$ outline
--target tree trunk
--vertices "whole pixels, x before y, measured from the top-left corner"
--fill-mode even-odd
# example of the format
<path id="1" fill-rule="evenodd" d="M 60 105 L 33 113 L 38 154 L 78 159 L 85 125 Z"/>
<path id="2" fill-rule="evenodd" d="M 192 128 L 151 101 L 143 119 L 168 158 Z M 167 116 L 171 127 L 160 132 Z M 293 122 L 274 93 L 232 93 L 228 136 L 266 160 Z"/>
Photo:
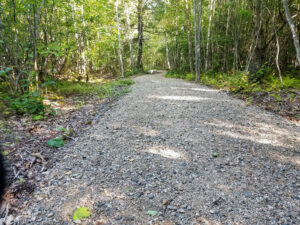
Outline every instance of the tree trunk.
<path id="1" fill-rule="evenodd" d="M 201 27 L 202 8 L 202 0 L 200 0 L 200 6 L 199 4 L 199 0 L 194 0 L 194 14 L 195 32 L 195 58 L 196 76 L 196 82 L 199 82 L 200 78 L 201 70 L 201 52 L 200 45 Z"/>
<path id="2" fill-rule="evenodd" d="M 143 0 L 138 0 L 138 6 L 137 10 L 138 20 L 138 52 L 137 63 L 137 67 L 139 72 L 143 72 L 144 71 L 143 66 Z"/>
<path id="3" fill-rule="evenodd" d="M 185 0 L 185 7 L 186 23 L 187 30 L 188 44 L 188 50 L 189 62 L 190 72 L 193 73 L 193 61 L 192 48 L 191 33 L 191 29 L 190 18 L 189 9 L 188 0 Z"/>
<path id="4" fill-rule="evenodd" d="M 167 65 L 169 71 L 171 69 L 170 62 L 169 50 L 168 37 L 167 32 L 165 32 L 166 47 L 166 51 Z"/>
<path id="5" fill-rule="evenodd" d="M 34 68 L 36 81 L 36 85 L 37 91 L 39 88 L 39 83 L 38 85 L 39 79 L 38 65 L 37 50 L 37 46 L 38 32 L 38 28 L 40 16 L 41 11 L 45 3 L 45 0 L 43 0 L 40 6 L 36 12 L 36 6 L 34 6 L 34 38 L 33 42 L 34 48 L 33 58 L 34 62 Z"/>
<path id="6" fill-rule="evenodd" d="M 296 52 L 298 63 L 299 67 L 300 65 L 300 49 L 299 38 L 296 29 L 296 27 L 291 17 L 289 8 L 286 0 L 282 0 L 285 12 L 285 14 L 286 18 L 291 30 L 293 39 Z"/>
<path id="7" fill-rule="evenodd" d="M 86 37 L 85 32 L 86 24 L 84 18 L 84 12 L 83 1 L 81 7 L 81 11 L 83 26 L 84 30 L 82 31 L 81 40 L 81 52 L 82 56 L 81 54 L 82 60 L 82 76 L 85 77 L 86 75 L 86 81 L 90 80 L 89 79 L 87 71 L 87 59 L 85 53 L 85 45 L 84 40 Z"/>
<path id="8" fill-rule="evenodd" d="M 80 44 L 79 35 L 77 31 L 77 25 L 75 15 L 76 17 L 76 13 L 75 2 L 74 4 L 72 0 L 70 0 L 70 4 L 72 17 L 75 33 L 75 38 L 78 51 L 79 51 L 78 56 L 79 57 L 81 53 L 79 52 L 81 51 Z M 80 74 L 81 74 L 80 61 L 81 60 L 76 60 L 76 64 L 75 71 Z"/>
<path id="9" fill-rule="evenodd" d="M 122 53 L 121 46 L 121 37 L 120 33 L 119 18 L 119 14 L 118 10 L 119 6 L 119 0 L 116 0 L 116 18 L 117 24 L 118 40 L 118 49 L 120 65 L 122 79 L 123 78 L 125 77 L 124 74 L 124 69 Z"/>
<path id="10" fill-rule="evenodd" d="M 283 88 L 283 82 L 281 72 L 279 61 L 280 50 L 280 46 L 279 42 L 278 33 L 277 29 L 275 25 L 275 14 L 273 17 L 269 9 L 266 6 L 266 8 L 268 12 L 272 18 L 272 25 L 276 39 L 276 46 L 277 48 L 275 60 L 277 69 L 278 71 L 279 78 L 281 83 L 281 87 Z"/>
<path id="11" fill-rule="evenodd" d="M 130 27 L 130 15 L 128 10 L 125 10 L 126 15 L 126 19 L 127 31 L 129 35 L 128 34 L 128 39 L 130 55 L 130 67 L 133 73 L 134 69 L 134 64 L 133 53 L 132 40 L 133 36 L 132 38 L 132 33 Z M 125 8 L 128 8 L 129 6 L 125 4 Z"/>
<path id="12" fill-rule="evenodd" d="M 209 23 L 207 37 L 206 49 L 205 66 L 205 71 L 206 73 L 208 68 L 209 52 L 210 37 L 211 31 L 211 26 L 213 14 L 214 2 L 214 0 L 210 0 L 209 11 L 210 11 L 209 16 Z"/>
<path id="13" fill-rule="evenodd" d="M 223 63 L 223 70 L 226 71 L 227 71 L 227 59 L 226 59 L 228 52 L 227 48 L 228 49 L 227 43 L 225 46 L 224 44 L 224 48 Z M 228 38 L 229 25 L 230 19 L 230 7 L 228 7 L 227 11 L 227 15 L 226 30 L 225 37 Z"/>
<path id="14" fill-rule="evenodd" d="M 245 74 L 249 72 L 250 77 L 254 75 L 260 69 L 264 62 L 264 47 L 262 46 L 266 46 L 262 43 L 264 41 L 263 36 L 262 22 L 263 18 L 263 0 L 257 0 L 256 25 L 256 29 L 254 30 L 257 30 L 253 47 L 250 51 L 250 52 L 246 66 L 245 70 Z"/>

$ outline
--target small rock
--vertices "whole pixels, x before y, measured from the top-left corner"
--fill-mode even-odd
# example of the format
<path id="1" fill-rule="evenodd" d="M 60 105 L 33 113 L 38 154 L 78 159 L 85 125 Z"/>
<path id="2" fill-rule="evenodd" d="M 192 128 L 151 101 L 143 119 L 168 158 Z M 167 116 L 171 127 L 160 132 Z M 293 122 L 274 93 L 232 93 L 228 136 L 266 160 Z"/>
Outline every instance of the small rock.
<path id="1" fill-rule="evenodd" d="M 163 205 L 167 205 L 168 204 L 168 200 L 167 199 L 163 199 Z"/>
<path id="2" fill-rule="evenodd" d="M 148 197 L 149 199 L 153 199 L 154 197 L 154 195 L 153 194 L 149 194 Z"/>
<path id="3" fill-rule="evenodd" d="M 179 209 L 178 212 L 181 213 L 185 213 L 185 210 L 183 209 Z"/>

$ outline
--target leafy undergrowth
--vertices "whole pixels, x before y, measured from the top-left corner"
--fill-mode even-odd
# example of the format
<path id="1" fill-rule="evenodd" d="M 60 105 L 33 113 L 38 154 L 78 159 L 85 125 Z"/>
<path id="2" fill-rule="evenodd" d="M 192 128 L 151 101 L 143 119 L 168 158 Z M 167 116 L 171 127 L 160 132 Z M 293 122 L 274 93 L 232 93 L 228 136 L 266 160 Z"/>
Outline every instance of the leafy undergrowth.
<path id="1" fill-rule="evenodd" d="M 31 114 L 27 111 L 21 114 L 13 113 L 9 116 L 4 117 L 0 117 L 0 144 L 5 161 L 6 167 L 8 174 L 8 181 L 9 187 L 5 196 L 13 208 L 22 207 L 30 197 L 43 172 L 46 172 L 48 168 L 52 165 L 55 154 L 59 154 L 59 148 L 63 147 L 67 142 L 76 141 L 79 134 L 93 125 L 105 111 L 114 106 L 114 101 L 120 96 L 130 91 L 129 86 L 133 84 L 132 80 L 127 79 L 125 80 L 117 80 L 104 83 L 92 84 L 81 83 L 62 81 L 57 82 L 53 87 L 48 89 L 48 94 L 54 98 L 50 100 L 43 100 L 44 106 L 49 105 L 55 112 L 55 114 L 43 114 L 39 115 Z M 23 105 L 27 102 L 20 101 Z"/>
<path id="2" fill-rule="evenodd" d="M 300 77 L 295 75 L 296 74 L 283 76 L 283 88 L 279 79 L 275 74 L 270 73 L 266 76 L 260 70 L 253 79 L 250 80 L 247 75 L 241 72 L 235 72 L 224 74 L 202 74 L 200 78 L 200 83 L 212 87 L 225 90 L 237 97 L 246 100 L 247 104 L 253 104 L 258 105 L 267 110 L 277 113 L 290 119 L 300 120 Z M 195 75 L 187 73 L 177 73 L 173 71 L 169 71 L 166 77 L 184 79 L 188 81 L 195 81 Z"/>
<path id="3" fill-rule="evenodd" d="M 134 83 L 132 80 L 128 79 L 124 79 L 120 80 L 112 81 L 107 81 L 99 83 L 73 82 L 75 81 L 60 80 L 56 81 L 55 85 L 51 86 L 49 90 L 52 95 L 68 97 L 68 96 L 77 95 L 86 95 L 97 94 L 101 95 L 101 99 L 103 97 L 115 97 L 116 93 L 120 87 L 127 87 L 133 84 Z"/>

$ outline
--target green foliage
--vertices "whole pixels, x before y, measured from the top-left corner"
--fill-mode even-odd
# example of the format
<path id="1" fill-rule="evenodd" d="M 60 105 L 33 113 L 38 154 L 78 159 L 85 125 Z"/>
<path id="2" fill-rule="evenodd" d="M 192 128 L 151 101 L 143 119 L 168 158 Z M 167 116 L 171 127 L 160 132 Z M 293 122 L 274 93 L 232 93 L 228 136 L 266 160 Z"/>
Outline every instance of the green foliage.
<path id="1" fill-rule="evenodd" d="M 27 93 L 15 98 L 9 97 L 5 100 L 10 103 L 9 104 L 10 108 L 11 108 L 16 111 L 17 114 L 39 114 L 39 115 L 43 114 L 45 110 L 48 107 L 43 104 L 43 99 L 39 94 L 38 92 L 34 92 L 34 93 L 29 92 Z"/>
<path id="2" fill-rule="evenodd" d="M 251 85 L 249 83 L 248 76 L 242 72 L 231 72 L 233 73 L 221 74 L 212 74 L 202 75 L 200 79 L 200 83 L 202 83 L 206 85 L 212 86 L 220 88 L 225 88 L 235 93 L 242 92 L 247 92 L 251 89 Z"/>
<path id="3" fill-rule="evenodd" d="M 137 75 L 139 73 L 138 70 L 133 70 L 135 71 L 129 71 L 125 72 L 125 75 L 123 75 L 127 78 L 131 76 Z"/>
<path id="4" fill-rule="evenodd" d="M 112 81 L 105 83 L 95 83 L 77 82 L 73 82 L 64 80 L 60 80 L 56 82 L 56 84 L 52 86 L 49 90 L 61 96 L 81 95 L 98 94 L 99 94 L 100 98 L 111 97 L 114 95 L 114 90 L 118 87 L 123 87 L 131 85 L 135 83 L 130 79 L 122 79 L 118 81 Z"/>
<path id="5" fill-rule="evenodd" d="M 186 74 L 185 80 L 190 81 L 195 81 L 196 77 L 196 75 L 194 74 Z"/>
<path id="6" fill-rule="evenodd" d="M 72 219 L 73 217 L 73 221 L 75 221 L 82 220 L 82 219 L 90 217 L 91 214 L 88 208 L 86 207 L 79 207 L 81 208 L 77 208 L 73 214 Z"/>
<path id="7" fill-rule="evenodd" d="M 121 86 L 129 86 L 134 84 L 134 81 L 130 79 L 123 79 L 118 81 L 120 82 L 116 85 Z"/>
<path id="8" fill-rule="evenodd" d="M 186 78 L 186 74 L 184 73 L 179 72 L 171 70 L 169 71 L 168 72 L 165 77 L 169 78 L 173 78 L 184 79 Z"/>
<path id="9" fill-rule="evenodd" d="M 99 89 L 100 84 L 95 83 L 95 84 L 83 82 L 78 82 L 63 80 L 59 80 L 48 90 L 57 94 L 58 95 L 62 96 L 81 95 L 86 95 L 96 93 Z"/>
<path id="10" fill-rule="evenodd" d="M 125 94 L 130 92 L 131 91 L 127 88 L 135 82 L 129 79 L 122 79 L 124 80 L 114 81 L 110 82 L 101 86 L 100 91 L 99 97 L 100 99 L 107 98 L 114 98 Z"/>
<path id="11" fill-rule="evenodd" d="M 267 76 L 262 82 L 265 87 L 266 85 L 266 89 L 267 91 L 278 90 L 282 89 L 280 79 L 274 74 L 270 74 L 272 75 Z M 283 83 L 283 87 L 286 89 L 295 89 L 300 90 L 300 78 L 298 78 L 294 77 L 294 78 L 288 75 L 282 77 Z"/>
<path id="12" fill-rule="evenodd" d="M 57 148 L 61 147 L 65 145 L 65 141 L 64 141 L 62 136 L 58 136 L 60 137 L 57 137 L 53 139 L 48 140 L 47 145 L 48 143 L 48 146 L 52 147 Z"/>
<path id="13" fill-rule="evenodd" d="M 40 115 L 33 115 L 32 118 L 32 120 L 37 121 L 45 119 L 44 118 L 44 116 Z"/>
<path id="14" fill-rule="evenodd" d="M 272 73 L 269 68 L 265 68 L 258 71 L 255 78 L 250 80 L 248 75 L 243 72 L 217 73 L 212 73 L 202 74 L 200 78 L 200 83 L 210 86 L 227 89 L 235 93 L 247 94 L 257 92 L 266 91 L 268 92 L 280 90 L 282 89 L 280 80 L 276 74 Z M 300 78 L 292 77 L 288 75 L 282 77 L 283 81 L 283 85 L 285 89 L 295 89 L 300 90 Z M 166 77 L 186 79 L 191 81 L 195 79 L 195 75 L 182 73 L 182 74 L 177 73 L 170 71 L 166 76 Z M 279 102 L 281 100 L 276 96 L 274 96 Z"/>

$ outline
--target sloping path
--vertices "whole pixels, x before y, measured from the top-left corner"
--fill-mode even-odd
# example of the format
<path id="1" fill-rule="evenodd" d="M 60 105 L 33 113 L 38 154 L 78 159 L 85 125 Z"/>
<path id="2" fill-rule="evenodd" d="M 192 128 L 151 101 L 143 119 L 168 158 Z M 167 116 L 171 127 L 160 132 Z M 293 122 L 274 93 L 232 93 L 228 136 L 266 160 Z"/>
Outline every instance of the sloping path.
<path id="1" fill-rule="evenodd" d="M 91 219 L 83 220 L 81 224 L 243 224 L 300 224 L 300 127 L 280 117 L 251 106 L 246 106 L 244 102 L 210 88 L 175 79 L 165 79 L 162 73 L 155 75 L 146 75 L 135 78 L 136 84 L 132 86 L 132 92 L 118 100 L 91 128 L 75 141 L 56 151 L 59 156 L 52 169 L 45 173 L 28 206 L 20 217 L 20 224 L 73 224 L 71 217 L 76 207 L 87 206 L 91 211 Z M 158 211 L 156 216 L 147 215 L 148 210 Z"/>

